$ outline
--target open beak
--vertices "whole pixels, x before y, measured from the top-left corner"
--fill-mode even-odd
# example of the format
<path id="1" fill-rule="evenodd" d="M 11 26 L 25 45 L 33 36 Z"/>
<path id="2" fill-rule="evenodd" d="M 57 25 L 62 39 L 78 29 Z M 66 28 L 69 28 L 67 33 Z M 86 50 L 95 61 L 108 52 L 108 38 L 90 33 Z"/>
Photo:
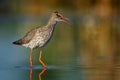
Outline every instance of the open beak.
<path id="1" fill-rule="evenodd" d="M 61 21 L 65 23 L 70 24 L 70 22 L 68 18 L 63 17 L 61 20 Z"/>

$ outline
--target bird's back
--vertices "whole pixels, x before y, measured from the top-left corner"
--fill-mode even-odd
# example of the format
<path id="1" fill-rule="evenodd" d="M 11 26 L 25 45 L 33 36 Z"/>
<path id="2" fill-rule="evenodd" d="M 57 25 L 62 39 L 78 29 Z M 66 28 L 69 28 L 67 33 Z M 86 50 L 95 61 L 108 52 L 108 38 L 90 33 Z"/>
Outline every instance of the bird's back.
<path id="1" fill-rule="evenodd" d="M 26 44 L 30 42 L 31 39 L 32 41 L 32 39 L 35 35 L 37 29 L 35 29 L 37 28 L 33 29 L 27 33 L 26 34 L 24 37 L 12 43 L 18 45 Z"/>
<path id="2" fill-rule="evenodd" d="M 49 41 L 51 37 L 53 32 L 53 28 L 49 28 L 44 26 L 42 27 L 37 28 L 36 32 L 34 36 L 28 44 L 23 45 L 23 46 L 33 48 L 31 49 L 35 48 L 40 47 L 40 48 L 44 46 L 45 46 L 45 44 Z"/>

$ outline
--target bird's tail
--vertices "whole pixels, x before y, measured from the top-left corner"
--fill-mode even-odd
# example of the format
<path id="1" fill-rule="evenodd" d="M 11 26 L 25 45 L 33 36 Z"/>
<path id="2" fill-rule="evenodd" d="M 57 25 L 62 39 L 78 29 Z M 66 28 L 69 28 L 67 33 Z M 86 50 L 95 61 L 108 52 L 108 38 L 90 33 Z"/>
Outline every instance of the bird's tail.
<path id="1" fill-rule="evenodd" d="M 20 45 L 22 45 L 22 41 L 20 40 L 16 40 L 18 41 L 14 41 L 13 44 Z"/>

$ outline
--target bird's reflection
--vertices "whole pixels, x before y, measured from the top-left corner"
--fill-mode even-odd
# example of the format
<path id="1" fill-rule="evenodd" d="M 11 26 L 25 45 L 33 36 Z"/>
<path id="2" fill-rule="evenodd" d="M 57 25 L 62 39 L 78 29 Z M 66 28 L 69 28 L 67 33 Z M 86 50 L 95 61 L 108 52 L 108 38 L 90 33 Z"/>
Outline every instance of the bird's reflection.
<path id="1" fill-rule="evenodd" d="M 30 67 L 30 80 L 32 80 L 32 67 Z"/>
<path id="2" fill-rule="evenodd" d="M 48 68 L 43 68 L 41 72 L 40 72 L 38 76 L 39 78 L 39 80 L 42 80 L 42 76 L 47 69 Z M 32 80 L 32 75 L 33 77 L 32 72 L 32 67 L 30 67 L 30 80 Z"/>
<path id="3" fill-rule="evenodd" d="M 39 80 L 42 80 L 42 76 L 47 69 L 48 68 L 43 68 L 41 72 L 39 74 Z"/>

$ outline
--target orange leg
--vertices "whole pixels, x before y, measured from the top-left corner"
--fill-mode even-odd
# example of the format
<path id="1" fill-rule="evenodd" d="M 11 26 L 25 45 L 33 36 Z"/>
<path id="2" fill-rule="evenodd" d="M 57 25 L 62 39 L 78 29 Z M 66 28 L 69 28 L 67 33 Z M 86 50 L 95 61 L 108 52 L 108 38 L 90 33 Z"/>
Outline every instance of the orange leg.
<path id="1" fill-rule="evenodd" d="M 30 52 L 30 68 L 32 68 L 32 49 Z"/>
<path id="2" fill-rule="evenodd" d="M 42 60 L 42 49 L 40 52 L 39 61 L 43 66 L 44 68 L 48 68 L 47 67 L 43 61 Z"/>

